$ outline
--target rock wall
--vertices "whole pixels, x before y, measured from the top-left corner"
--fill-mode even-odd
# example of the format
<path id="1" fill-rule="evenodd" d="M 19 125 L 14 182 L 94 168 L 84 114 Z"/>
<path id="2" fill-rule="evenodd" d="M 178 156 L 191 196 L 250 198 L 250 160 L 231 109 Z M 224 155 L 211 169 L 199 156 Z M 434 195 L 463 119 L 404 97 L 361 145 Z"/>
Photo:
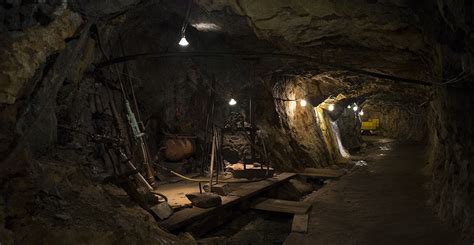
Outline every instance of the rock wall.
<path id="1" fill-rule="evenodd" d="M 298 151 L 298 159 L 294 164 L 295 168 L 312 167 L 321 167 L 328 166 L 333 160 L 332 148 L 329 152 L 321 129 L 320 124 L 327 124 L 324 120 L 319 120 L 313 105 L 309 101 L 305 107 L 300 104 L 302 99 L 306 99 L 306 86 L 302 81 L 291 79 L 278 82 L 273 89 L 273 96 L 275 99 L 275 106 L 281 126 L 286 129 L 287 137 L 296 144 L 291 147 Z"/>
<path id="2" fill-rule="evenodd" d="M 471 94 L 472 91 L 467 91 L 462 89 L 450 88 L 445 88 L 436 89 L 436 100 L 433 101 L 430 117 L 430 129 L 431 133 L 429 162 L 433 175 L 431 188 L 432 194 L 432 201 L 437 211 L 443 219 L 446 219 L 461 227 L 469 234 L 474 234 L 474 195 L 472 191 L 474 184 L 474 172 L 470 165 L 474 162 L 474 145 L 472 140 L 474 136 L 474 119 L 470 111 L 474 110 L 474 101 Z"/>
<path id="3" fill-rule="evenodd" d="M 5 21 L 20 21 L 14 27 L 0 18 L 0 52 L 2 56 L 0 62 L 0 244 L 20 244 L 43 243 L 51 244 L 98 243 L 109 244 L 137 242 L 155 244 L 181 242 L 185 241 L 158 228 L 153 217 L 131 200 L 123 189 L 114 185 L 101 183 L 111 168 L 99 157 L 101 148 L 88 141 L 86 135 L 94 130 L 94 109 L 99 103 L 94 97 L 106 81 L 94 79 L 92 63 L 102 59 L 92 21 L 73 11 L 59 7 L 48 13 L 48 21 L 42 21 L 39 9 L 48 7 L 48 4 L 26 3 L 19 1 L 0 2 L 0 17 L 5 11 L 19 17 Z M 20 16 L 32 16 L 28 23 L 20 23 L 26 19 Z M 63 125 L 73 130 L 64 130 Z"/>
<path id="4" fill-rule="evenodd" d="M 360 128 L 361 124 L 358 115 L 351 109 L 346 108 L 337 120 L 338 125 L 340 130 L 341 139 L 342 143 L 346 149 L 351 150 L 357 150 L 362 145 L 362 140 L 360 132 Z"/>
<path id="5" fill-rule="evenodd" d="M 473 215 L 474 209 L 473 177 L 472 164 L 474 160 L 474 150 L 472 141 L 474 125 L 472 113 L 473 109 L 473 103 L 472 94 L 474 90 L 472 79 L 472 60 L 474 51 L 473 28 L 474 5 L 470 0 L 458 1 L 448 1 L 440 0 L 432 7 L 436 16 L 423 19 L 427 26 L 434 26 L 428 34 L 436 41 L 436 64 L 433 68 L 438 80 L 443 80 L 444 85 L 434 87 L 434 99 L 430 105 L 428 121 L 429 122 L 430 140 L 429 160 L 432 177 L 431 189 L 432 203 L 441 218 L 450 221 L 455 225 L 462 228 L 467 236 L 472 239 L 474 235 Z"/>

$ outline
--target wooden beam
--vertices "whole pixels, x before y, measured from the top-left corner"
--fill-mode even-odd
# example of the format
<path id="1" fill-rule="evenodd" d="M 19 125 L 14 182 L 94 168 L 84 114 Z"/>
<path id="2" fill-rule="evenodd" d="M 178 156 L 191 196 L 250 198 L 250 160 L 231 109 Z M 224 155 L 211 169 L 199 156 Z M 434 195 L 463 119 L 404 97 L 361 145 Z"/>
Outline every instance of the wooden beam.
<path id="1" fill-rule="evenodd" d="M 256 204 L 251 207 L 254 209 L 268 211 L 286 213 L 300 214 L 304 214 L 308 212 L 308 211 L 311 207 L 311 204 L 303 202 L 295 201 L 290 201 L 277 199 L 263 198 L 259 198 L 259 199 Z"/>
<path id="2" fill-rule="evenodd" d="M 307 213 L 305 214 L 295 214 L 293 218 L 292 225 L 292 232 L 305 233 L 307 233 L 308 228 L 309 214 Z"/>

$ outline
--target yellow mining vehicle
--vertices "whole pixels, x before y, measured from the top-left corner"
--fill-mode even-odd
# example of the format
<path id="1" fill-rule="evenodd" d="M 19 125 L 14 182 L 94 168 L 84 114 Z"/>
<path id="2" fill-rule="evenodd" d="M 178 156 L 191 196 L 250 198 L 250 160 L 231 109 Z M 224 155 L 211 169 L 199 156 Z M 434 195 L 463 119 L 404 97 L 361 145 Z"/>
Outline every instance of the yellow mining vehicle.
<path id="1" fill-rule="evenodd" d="M 375 134 L 375 129 L 376 131 L 379 127 L 379 119 L 377 119 L 371 118 L 373 119 L 368 119 L 368 121 L 362 121 L 361 124 L 361 132 L 362 134 L 366 133 Z"/>

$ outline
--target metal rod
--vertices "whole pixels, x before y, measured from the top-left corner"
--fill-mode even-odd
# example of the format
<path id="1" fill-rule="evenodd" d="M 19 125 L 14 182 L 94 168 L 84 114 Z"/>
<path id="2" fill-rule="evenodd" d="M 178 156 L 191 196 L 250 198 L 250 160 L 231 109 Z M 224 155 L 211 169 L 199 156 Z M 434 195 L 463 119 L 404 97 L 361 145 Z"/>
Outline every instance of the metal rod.
<path id="1" fill-rule="evenodd" d="M 135 176 L 139 182 L 141 182 L 143 186 L 147 188 L 149 191 L 153 191 L 154 190 L 153 188 L 147 181 L 142 174 L 138 172 Z M 119 149 L 119 153 L 126 162 L 131 169 L 135 171 L 137 171 L 137 169 L 124 153 L 120 150 Z"/>
<path id="2" fill-rule="evenodd" d="M 129 72 L 128 68 L 127 63 L 124 64 L 125 74 L 128 79 L 128 81 L 132 96 L 132 100 L 133 100 L 137 118 L 142 127 L 142 130 L 145 130 L 144 127 L 141 117 L 135 93 Z M 119 37 L 119 42 L 121 49 L 122 55 L 125 55 L 125 51 L 124 49 L 122 39 L 120 34 Z"/>
<path id="3" fill-rule="evenodd" d="M 209 180 L 209 192 L 212 192 L 212 183 L 213 175 L 214 161 L 215 149 L 215 145 L 216 141 L 214 136 L 213 134 L 212 141 L 211 158 L 209 170 L 210 179 Z M 214 129 L 213 130 L 214 132 Z"/>
<path id="4" fill-rule="evenodd" d="M 216 144 L 216 184 L 220 183 L 219 182 L 218 178 L 220 173 L 220 156 L 219 154 L 220 150 L 219 137 L 219 133 L 217 129 L 217 127 L 215 132 Z"/>
<path id="5" fill-rule="evenodd" d="M 225 170 L 225 167 L 223 155 L 222 151 L 224 142 L 224 136 L 223 138 L 224 133 L 222 129 L 221 128 L 220 135 L 220 143 L 219 154 L 221 159 L 220 163 L 222 172 L 226 171 Z"/>
<path id="6" fill-rule="evenodd" d="M 213 123 L 214 100 L 214 92 L 213 88 L 215 81 L 216 80 L 213 80 L 210 86 L 210 93 L 209 97 L 210 99 L 211 107 L 210 109 L 208 105 L 207 108 L 207 113 L 205 129 L 204 149 L 203 150 L 201 164 L 201 174 L 205 173 L 204 172 L 204 164 L 208 162 L 209 144 L 209 129 L 210 121 Z"/>
<path id="7" fill-rule="evenodd" d="M 270 167 L 270 163 L 269 161 L 267 152 L 265 143 L 263 137 L 260 137 L 260 139 L 261 139 L 264 152 L 266 165 L 267 167 L 267 174 L 268 172 Z"/>

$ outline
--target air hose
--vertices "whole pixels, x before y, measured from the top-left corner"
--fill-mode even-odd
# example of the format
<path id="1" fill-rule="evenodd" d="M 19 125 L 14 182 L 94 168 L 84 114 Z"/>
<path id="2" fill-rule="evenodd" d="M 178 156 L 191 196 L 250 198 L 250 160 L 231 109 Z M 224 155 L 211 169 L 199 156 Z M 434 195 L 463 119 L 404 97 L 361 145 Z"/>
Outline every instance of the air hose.
<path id="1" fill-rule="evenodd" d="M 202 178 L 200 179 L 193 178 L 190 178 L 174 171 L 166 168 L 162 166 L 158 165 L 161 168 L 182 179 L 194 182 L 209 182 L 209 179 L 205 178 L 207 179 Z M 226 183 L 248 183 L 257 182 L 268 179 L 269 177 L 265 178 L 262 178 L 250 180 L 219 180 L 219 182 Z"/>
<path id="2" fill-rule="evenodd" d="M 153 194 L 161 197 L 166 201 L 164 202 L 168 202 L 168 198 L 163 194 L 155 191 L 151 191 L 152 194 L 153 192 Z"/>

